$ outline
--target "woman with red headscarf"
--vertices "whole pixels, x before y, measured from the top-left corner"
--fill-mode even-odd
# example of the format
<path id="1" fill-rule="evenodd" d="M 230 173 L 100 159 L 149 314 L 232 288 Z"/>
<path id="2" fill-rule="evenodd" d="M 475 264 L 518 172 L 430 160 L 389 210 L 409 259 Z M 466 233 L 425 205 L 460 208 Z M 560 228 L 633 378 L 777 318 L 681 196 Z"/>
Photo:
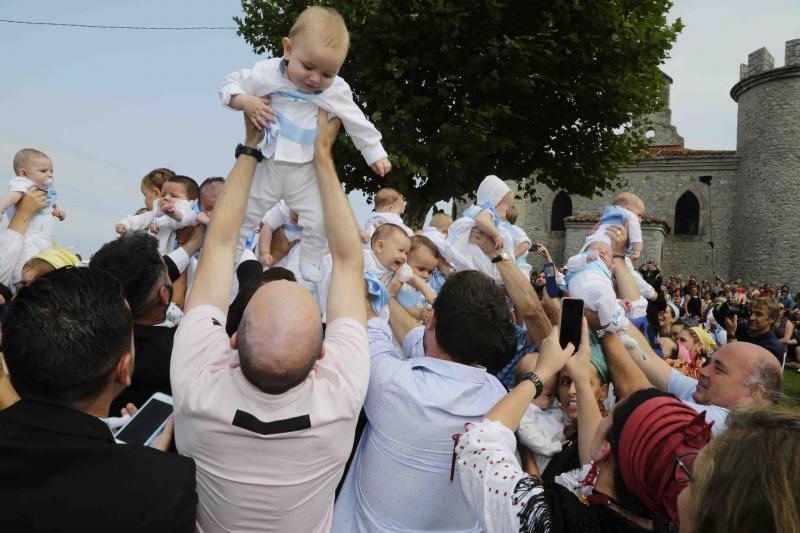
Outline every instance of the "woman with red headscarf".
<path id="1" fill-rule="evenodd" d="M 577 381 L 588 381 L 588 373 L 579 369 L 588 366 L 589 346 L 585 341 L 574 357 L 571 345 L 562 350 L 558 342 L 558 333 L 556 327 L 540 346 L 541 355 L 533 375 L 525 379 L 491 410 L 481 423 L 467 425 L 467 430 L 456 442 L 454 460 L 461 488 L 478 517 L 485 531 L 558 532 L 636 532 L 667 531 L 669 521 L 678 524 L 677 496 L 689 480 L 694 457 L 711 438 L 711 426 L 699 415 L 672 395 L 652 389 L 639 390 L 620 401 L 608 417 L 601 418 L 596 402 L 578 400 L 581 411 L 577 422 L 595 426 L 580 428 L 582 458 L 585 450 L 592 460 L 592 468 L 582 490 L 574 492 L 560 485 L 544 484 L 540 478 L 524 473 L 515 457 L 516 441 L 513 434 L 528 404 L 541 390 L 536 381 L 546 381 L 566 364 Z M 576 383 L 579 395 L 587 386 Z"/>

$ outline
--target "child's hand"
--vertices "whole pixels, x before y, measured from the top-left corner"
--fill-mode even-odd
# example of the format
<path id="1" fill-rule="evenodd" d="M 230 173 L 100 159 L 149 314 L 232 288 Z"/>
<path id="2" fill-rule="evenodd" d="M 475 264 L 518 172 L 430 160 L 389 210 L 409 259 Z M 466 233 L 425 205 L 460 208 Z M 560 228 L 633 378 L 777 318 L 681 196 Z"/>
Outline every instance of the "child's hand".
<path id="1" fill-rule="evenodd" d="M 626 311 L 631 311 L 633 307 L 631 301 L 628 299 L 623 299 L 619 301 L 621 305 Z"/>
<path id="2" fill-rule="evenodd" d="M 206 226 L 210 223 L 211 217 L 206 213 L 201 211 L 201 212 L 197 214 L 196 219 L 197 222 L 201 224 Z"/>
<path id="3" fill-rule="evenodd" d="M 239 94 L 231 99 L 232 106 L 243 111 L 252 124 L 260 131 L 277 122 L 276 116 L 276 112 L 267 105 L 271 103 L 270 97 L 259 97 L 243 94 Z"/>
<path id="4" fill-rule="evenodd" d="M 63 221 L 65 218 L 65 212 L 60 208 L 54 205 L 52 213 L 54 217 L 56 217 L 59 221 Z"/>
<path id="5" fill-rule="evenodd" d="M 158 234 L 159 230 L 159 228 L 157 224 L 156 223 L 152 223 L 149 229 L 150 232 L 154 234 Z"/>
<path id="6" fill-rule="evenodd" d="M 388 158 L 384 157 L 385 158 L 380 159 L 371 165 L 372 170 L 381 177 L 383 177 L 390 172 L 392 167 L 390 162 Z"/>
<path id="7" fill-rule="evenodd" d="M 117 233 L 121 235 L 127 233 L 128 230 L 125 224 L 120 223 L 116 225 L 115 230 Z"/>
<path id="8" fill-rule="evenodd" d="M 360 237 L 363 244 L 366 244 L 370 242 L 370 237 L 369 233 L 364 230 L 359 230 Z"/>
<path id="9" fill-rule="evenodd" d="M 263 266 L 268 267 L 272 267 L 273 265 L 274 260 L 272 255 L 268 252 L 260 253 L 259 260 Z"/>

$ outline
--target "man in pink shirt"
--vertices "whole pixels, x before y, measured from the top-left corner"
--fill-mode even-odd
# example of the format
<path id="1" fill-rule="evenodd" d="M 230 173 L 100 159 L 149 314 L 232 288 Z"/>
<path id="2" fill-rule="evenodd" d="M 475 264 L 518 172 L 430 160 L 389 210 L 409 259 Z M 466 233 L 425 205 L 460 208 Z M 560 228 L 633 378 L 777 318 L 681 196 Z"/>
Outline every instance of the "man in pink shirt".
<path id="1" fill-rule="evenodd" d="M 263 137 L 246 119 L 246 146 L 236 149 L 239 155 L 217 203 L 186 310 L 175 337 L 171 366 L 176 445 L 180 453 L 194 458 L 197 466 L 197 529 L 202 532 L 235 531 L 286 531 L 321 532 L 330 531 L 335 490 L 351 450 L 358 414 L 366 394 L 369 377 L 369 363 L 361 244 L 356 221 L 336 174 L 330 151 L 340 124 L 338 119 L 328 122 L 326 113 L 319 111 L 314 162 L 334 270 L 327 307 L 328 326 L 323 340 L 320 311 L 313 296 L 301 284 L 276 280 L 257 289 L 245 310 L 238 331 L 229 340 L 224 328 L 234 270 L 236 238 L 241 227 L 259 152 L 256 147 Z"/>

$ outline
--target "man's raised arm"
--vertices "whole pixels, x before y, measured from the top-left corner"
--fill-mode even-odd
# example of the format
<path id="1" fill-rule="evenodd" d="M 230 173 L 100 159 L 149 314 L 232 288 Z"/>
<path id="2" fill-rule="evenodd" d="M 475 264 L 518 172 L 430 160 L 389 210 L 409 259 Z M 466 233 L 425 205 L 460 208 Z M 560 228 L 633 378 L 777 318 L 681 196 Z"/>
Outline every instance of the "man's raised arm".
<path id="1" fill-rule="evenodd" d="M 508 260 L 499 261 L 496 266 L 503 282 L 507 293 L 526 324 L 530 339 L 539 346 L 549 334 L 552 326 L 528 277 L 524 274 L 511 256 Z M 490 257 L 495 257 L 503 252 L 502 245 L 498 246 L 484 233 L 479 231 L 472 231 L 469 242 L 476 244 Z"/>
<path id="2" fill-rule="evenodd" d="M 338 318 L 347 317 L 355 319 L 366 327 L 366 312 L 364 302 L 366 297 L 365 282 L 363 274 L 363 257 L 358 227 L 350 205 L 339 181 L 331 154 L 331 150 L 341 123 L 338 119 L 329 121 L 327 112 L 320 110 L 318 116 L 314 158 L 314 163 L 324 216 L 325 225 L 332 261 L 331 281 L 327 299 L 327 319 L 328 325 Z"/>
<path id="3" fill-rule="evenodd" d="M 244 215 L 257 162 L 256 158 L 242 153 L 236 161 L 228 176 L 219 197 L 206 237 L 192 290 L 185 311 L 201 305 L 213 305 L 227 314 L 233 281 L 236 245 L 238 234 L 243 223 Z M 245 116 L 246 139 L 245 146 L 258 150 L 258 144 L 263 137 L 263 131 L 258 131 Z"/>

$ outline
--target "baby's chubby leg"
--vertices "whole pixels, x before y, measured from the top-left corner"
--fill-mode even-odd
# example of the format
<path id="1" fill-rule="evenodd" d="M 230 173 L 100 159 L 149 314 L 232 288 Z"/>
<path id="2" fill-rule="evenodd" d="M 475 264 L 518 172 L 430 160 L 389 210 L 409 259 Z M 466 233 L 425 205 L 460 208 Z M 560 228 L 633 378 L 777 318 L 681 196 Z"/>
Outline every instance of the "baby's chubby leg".
<path id="1" fill-rule="evenodd" d="M 236 255 L 237 259 L 241 256 L 245 243 L 250 235 L 256 230 L 264 214 L 276 204 L 281 198 L 283 188 L 284 172 L 286 164 L 277 163 L 270 157 L 257 164 L 251 187 L 248 201 L 242 226 L 238 237 Z"/>
<path id="2" fill-rule="evenodd" d="M 325 225 L 320 195 L 313 164 L 309 162 L 302 164 L 294 164 L 286 177 L 283 197 L 288 207 L 298 213 L 298 224 L 303 227 L 303 235 L 299 254 L 301 274 L 306 281 L 317 284 L 320 280 L 320 265 L 324 256 L 327 243 L 325 232 Z"/>

